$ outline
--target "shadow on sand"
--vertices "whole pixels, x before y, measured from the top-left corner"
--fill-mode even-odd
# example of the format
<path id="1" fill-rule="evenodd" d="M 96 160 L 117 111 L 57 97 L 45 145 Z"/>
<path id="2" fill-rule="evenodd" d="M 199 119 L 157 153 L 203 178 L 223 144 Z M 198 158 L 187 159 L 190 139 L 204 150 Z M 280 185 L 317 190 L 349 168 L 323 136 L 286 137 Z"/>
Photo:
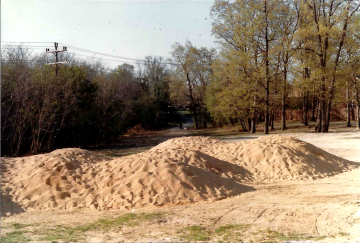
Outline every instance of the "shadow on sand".
<path id="1" fill-rule="evenodd" d="M 1 191 L 1 217 L 6 217 L 21 213 L 26 211 L 18 204 L 19 203 L 14 202 L 11 196 L 3 193 L 5 192 Z"/>

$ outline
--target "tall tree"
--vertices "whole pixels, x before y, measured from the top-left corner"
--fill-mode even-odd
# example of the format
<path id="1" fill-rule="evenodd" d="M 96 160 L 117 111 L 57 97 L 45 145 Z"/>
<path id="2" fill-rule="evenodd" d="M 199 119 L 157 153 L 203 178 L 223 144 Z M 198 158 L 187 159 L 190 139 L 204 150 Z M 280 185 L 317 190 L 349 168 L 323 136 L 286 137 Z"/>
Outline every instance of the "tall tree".
<path id="1" fill-rule="evenodd" d="M 360 5 L 359 1 L 355 1 L 349 0 L 345 1 L 341 0 L 304 0 L 302 3 L 302 28 L 310 29 L 310 31 L 304 32 L 302 38 L 311 41 L 311 46 L 306 46 L 306 51 L 311 51 L 317 60 L 316 71 L 319 78 L 319 86 L 320 90 L 319 99 L 319 116 L 318 131 L 325 132 L 329 131 L 331 109 L 336 90 L 336 82 L 338 78 L 338 68 L 342 60 L 344 43 L 348 34 L 348 27 L 352 24 L 352 20 L 359 10 Z"/>
<path id="2" fill-rule="evenodd" d="M 215 49 L 208 49 L 203 47 L 197 48 L 192 45 L 190 41 L 187 41 L 184 46 L 178 43 L 173 44 L 172 59 L 173 62 L 176 66 L 175 71 L 181 81 L 185 82 L 188 89 L 188 95 L 192 111 L 193 111 L 196 129 L 199 129 L 199 118 L 203 127 L 206 127 L 207 112 L 205 104 L 206 102 L 206 89 L 210 82 L 213 78 L 212 63 L 215 59 L 216 53 Z"/>
<path id="3" fill-rule="evenodd" d="M 240 70 L 249 82 L 253 83 L 252 98 L 253 102 L 251 120 L 251 132 L 255 132 L 255 121 L 261 104 L 263 104 L 263 108 L 265 120 L 264 129 L 264 133 L 268 135 L 270 105 L 271 83 L 279 70 L 279 32 L 281 11 L 278 7 L 278 1 L 268 0 L 258 0 L 254 1 L 238 0 L 234 2 L 223 0 L 217 0 L 213 6 L 211 12 L 214 21 L 212 30 L 223 50 L 228 50 L 232 64 L 230 66 L 237 65 Z"/>

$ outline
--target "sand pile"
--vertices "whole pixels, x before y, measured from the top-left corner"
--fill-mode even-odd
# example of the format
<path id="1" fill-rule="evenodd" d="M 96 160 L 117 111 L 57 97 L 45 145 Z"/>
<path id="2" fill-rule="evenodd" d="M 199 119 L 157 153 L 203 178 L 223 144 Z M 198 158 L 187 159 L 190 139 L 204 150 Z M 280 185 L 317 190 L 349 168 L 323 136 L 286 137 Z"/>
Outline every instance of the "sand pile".
<path id="1" fill-rule="evenodd" d="M 173 149 L 192 150 L 196 150 L 201 151 L 205 153 L 211 152 L 214 148 L 219 148 L 220 150 L 223 148 L 228 146 L 229 144 L 220 140 L 209 138 L 211 137 L 204 137 L 198 136 L 196 137 L 182 137 L 178 138 L 170 139 L 162 143 L 151 149 L 152 150 L 157 150 L 163 148 Z"/>
<path id="2" fill-rule="evenodd" d="M 232 144 L 222 148 L 214 148 L 212 154 L 214 157 L 235 163 L 247 169 L 253 176 L 255 181 L 275 181 L 293 179 L 316 179 L 350 170 L 355 167 L 354 163 L 338 157 L 310 144 L 292 137 L 278 135 L 274 135 Z"/>
<path id="3" fill-rule="evenodd" d="M 27 208 L 44 209 L 51 208 L 66 209 L 76 207 L 80 208 L 84 207 L 97 210 L 124 208 L 128 209 L 152 205 L 182 204 L 208 200 L 213 201 L 236 195 L 251 190 L 251 187 L 245 186 L 232 179 L 235 175 L 246 178 L 246 171 L 239 166 L 212 158 L 198 151 L 165 149 L 150 151 L 117 159 L 101 155 L 95 152 L 78 149 L 61 149 L 48 154 L 12 159 L 5 159 L 8 169 L 3 172 L 3 195 L 11 196 L 13 201 Z"/>
<path id="4" fill-rule="evenodd" d="M 230 144 L 221 141 L 203 137 L 191 137 L 171 139 L 143 153 L 114 159 L 95 152 L 79 149 L 65 149 L 57 150 L 51 153 L 20 158 L 4 158 L 2 175 L 2 198 L 13 201 L 26 208 L 44 209 L 51 208 L 65 209 L 72 208 L 88 208 L 100 210 L 124 208 L 128 209 L 153 205 L 157 206 L 192 203 L 206 200 L 211 201 L 241 194 L 252 189 L 252 187 L 242 185 L 241 182 L 267 181 L 265 182 L 293 179 L 306 179 L 322 177 L 348 170 L 354 167 L 353 163 L 330 154 L 312 145 L 293 138 L 282 136 L 268 136 L 258 139 Z M 2 202 L 2 208 L 12 204 Z"/>
<path id="5" fill-rule="evenodd" d="M 284 180 L 313 179 L 320 178 L 350 170 L 355 167 L 354 163 L 338 157 L 310 144 L 293 137 L 278 135 L 273 135 L 235 143 L 228 143 L 206 137 L 187 137 L 171 139 L 153 148 L 153 150 L 165 147 L 172 148 L 178 148 L 192 150 L 197 150 L 217 159 L 241 166 L 249 173 L 247 179 L 258 182 L 261 181 L 272 182 Z"/>

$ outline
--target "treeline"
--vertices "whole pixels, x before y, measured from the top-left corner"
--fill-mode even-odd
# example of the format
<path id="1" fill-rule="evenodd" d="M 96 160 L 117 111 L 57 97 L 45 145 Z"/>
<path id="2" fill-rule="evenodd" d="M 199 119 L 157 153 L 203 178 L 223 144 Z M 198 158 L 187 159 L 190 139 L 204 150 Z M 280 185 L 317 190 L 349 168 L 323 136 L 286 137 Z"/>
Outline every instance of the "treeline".
<path id="1" fill-rule="evenodd" d="M 44 151 L 50 151 L 57 148 L 101 145 L 117 137 L 128 129 L 140 123 L 145 129 L 157 129 L 166 125 L 171 121 L 177 119 L 170 105 L 169 82 L 170 74 L 161 57 L 146 57 L 136 71 L 132 65 L 124 64 L 113 70 L 107 71 L 101 63 L 91 64 L 73 59 L 70 66 L 65 65 L 60 67 L 56 77 L 53 66 L 43 65 L 50 60 L 44 55 L 31 56 L 30 51 L 21 47 L 4 49 L 2 55 L 1 76 L 2 80 L 1 95 L 1 141 L 2 155 L 16 156 L 26 154 L 34 154 Z"/>
<path id="2" fill-rule="evenodd" d="M 166 60 L 160 57 L 148 57 L 134 65 L 124 64 L 113 70 L 108 70 L 100 63 L 90 63 L 77 60 L 70 55 L 61 56 L 59 60 L 70 59 L 72 64 L 61 66 L 57 77 L 53 67 L 44 64 L 50 61 L 48 55 L 30 55 L 28 50 L 20 47 L 3 49 L 2 58 L 1 118 L 2 126 L 2 155 L 33 154 L 62 147 L 98 145 L 115 139 L 128 129 L 138 124 L 147 129 L 158 129 L 172 122 L 180 122 L 175 111 L 176 106 L 192 110 L 195 128 L 206 128 L 210 122 L 220 127 L 229 124 L 242 126 L 244 131 L 256 132 L 256 125 L 263 121 L 265 135 L 274 127 L 275 114 L 281 111 L 282 130 L 286 130 L 286 109 L 301 109 L 305 126 L 309 120 L 316 120 L 316 132 L 328 132 L 332 109 L 347 106 L 347 124 L 350 125 L 350 107 L 355 101 L 358 115 L 357 120 L 360 128 L 360 2 L 348 0 L 238 0 L 234 1 L 216 0 L 211 9 L 213 24 L 212 32 L 219 45 L 218 49 L 193 46 L 189 40 L 185 44 L 175 43 L 172 47 L 172 57 Z"/>
<path id="3" fill-rule="evenodd" d="M 282 129 L 286 130 L 286 109 L 299 102 L 290 102 L 289 97 L 298 99 L 302 104 L 304 124 L 308 123 L 307 110 L 312 107 L 315 115 L 310 118 L 317 120 L 316 132 L 328 132 L 332 109 L 336 106 L 341 106 L 346 102 L 348 110 L 348 125 L 350 125 L 350 120 L 349 106 L 352 101 L 356 100 L 359 115 L 360 67 L 360 1 L 342 0 L 238 0 L 234 1 L 222 0 L 216 0 L 211 10 L 213 21 L 213 27 L 212 31 L 220 46 L 220 53 L 213 66 L 214 80 L 208 87 L 206 103 L 209 111 L 218 124 L 239 123 L 243 126 L 244 130 L 256 131 L 256 124 L 260 119 L 265 121 L 264 130 L 266 135 L 274 120 L 274 111 L 282 110 Z"/>

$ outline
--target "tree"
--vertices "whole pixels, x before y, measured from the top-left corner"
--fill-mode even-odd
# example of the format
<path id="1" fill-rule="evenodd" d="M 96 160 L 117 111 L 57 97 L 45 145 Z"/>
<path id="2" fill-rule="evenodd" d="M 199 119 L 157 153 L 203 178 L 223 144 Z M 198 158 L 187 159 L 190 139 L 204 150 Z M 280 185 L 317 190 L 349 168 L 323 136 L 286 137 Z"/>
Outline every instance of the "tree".
<path id="1" fill-rule="evenodd" d="M 303 46 L 303 48 L 312 53 L 316 62 L 314 73 L 319 77 L 319 121 L 317 127 L 317 131 L 324 132 L 328 132 L 329 129 L 331 109 L 336 90 L 336 82 L 338 78 L 338 70 L 339 66 L 342 61 L 344 44 L 347 36 L 349 27 L 353 24 L 352 20 L 358 13 L 360 5 L 359 1 L 325 0 L 305 0 L 302 2 L 301 25 L 301 30 L 306 29 L 310 31 L 301 31 L 301 38 L 307 40 L 308 46 Z"/>
<path id="2" fill-rule="evenodd" d="M 249 1 L 243 0 L 238 0 L 232 3 L 225 0 L 217 0 L 212 8 L 211 13 L 214 20 L 213 25 L 213 33 L 222 47 L 222 51 L 226 51 L 230 63 L 229 67 L 237 66 L 241 73 L 242 79 L 247 81 L 252 89 L 248 91 L 252 94 L 253 105 L 251 108 L 251 132 L 255 132 L 255 121 L 260 107 L 264 112 L 265 121 L 264 128 L 264 133 L 268 134 L 270 103 L 270 84 L 278 74 L 279 68 L 279 32 L 280 22 L 281 8 L 278 8 L 278 1 L 266 0 Z M 260 104 L 264 104 L 262 108 Z"/>
<path id="3" fill-rule="evenodd" d="M 340 68 L 344 70 L 344 74 L 346 81 L 346 92 L 347 126 L 351 125 L 351 113 L 352 99 L 355 99 L 357 106 L 357 128 L 360 129 L 360 82 L 360 15 L 356 15 L 353 20 L 353 22 L 349 29 L 349 34 L 346 39 L 344 48 L 345 50 L 345 61 L 342 67 Z"/>
<path id="4" fill-rule="evenodd" d="M 177 42 L 173 46 L 172 57 L 173 55 L 172 62 L 176 65 L 175 70 L 178 80 L 182 80 L 187 86 L 190 105 L 194 115 L 196 129 L 199 129 L 199 119 L 203 127 L 206 127 L 207 113 L 205 104 L 206 102 L 206 88 L 210 83 L 213 78 L 213 72 L 211 66 L 216 56 L 216 52 L 215 49 L 197 48 L 192 45 L 190 41 L 187 41 L 184 47 Z"/>
<path id="5" fill-rule="evenodd" d="M 299 28 L 300 14 L 300 7 L 297 2 L 286 0 L 288 1 L 282 1 L 279 5 L 280 10 L 279 13 L 279 22 L 280 26 L 279 30 L 281 53 L 280 55 L 282 64 L 281 70 L 282 74 L 283 72 L 281 97 L 282 105 L 281 119 L 282 125 L 282 130 L 286 130 L 286 99 L 288 92 L 288 77 L 291 59 L 296 52 L 296 44 L 294 40 L 296 37 L 296 32 Z"/>

